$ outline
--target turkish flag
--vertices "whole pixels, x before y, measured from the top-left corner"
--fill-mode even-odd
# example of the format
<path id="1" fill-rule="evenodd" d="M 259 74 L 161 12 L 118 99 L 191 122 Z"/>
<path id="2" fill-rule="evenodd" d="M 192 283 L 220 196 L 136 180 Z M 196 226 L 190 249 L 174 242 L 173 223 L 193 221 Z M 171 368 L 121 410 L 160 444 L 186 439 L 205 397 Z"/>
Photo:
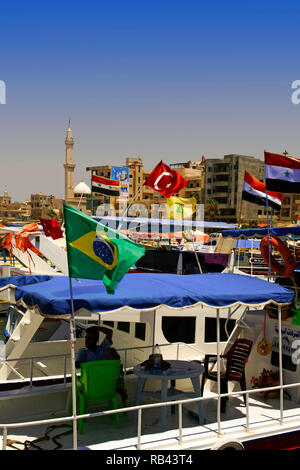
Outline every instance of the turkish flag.
<path id="1" fill-rule="evenodd" d="M 63 237 L 63 234 L 59 224 L 57 220 L 55 219 L 46 219 L 40 218 L 40 221 L 44 231 L 46 237 L 50 237 L 54 240 L 58 239 Z"/>
<path id="2" fill-rule="evenodd" d="M 178 192 L 186 185 L 187 181 L 180 173 L 172 169 L 161 161 L 154 169 L 143 184 L 149 187 L 160 193 L 167 198 Z"/>

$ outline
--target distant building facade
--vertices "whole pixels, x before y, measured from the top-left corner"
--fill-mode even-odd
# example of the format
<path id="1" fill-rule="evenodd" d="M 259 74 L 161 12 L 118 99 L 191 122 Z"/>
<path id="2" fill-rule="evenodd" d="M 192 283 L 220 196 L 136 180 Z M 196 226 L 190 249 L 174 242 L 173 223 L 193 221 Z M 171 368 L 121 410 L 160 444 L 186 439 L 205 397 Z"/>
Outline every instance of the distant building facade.
<path id="1" fill-rule="evenodd" d="M 31 194 L 31 199 L 30 203 L 31 207 L 31 220 L 37 220 L 41 217 L 42 218 L 52 218 L 55 216 L 60 216 L 63 206 L 63 200 L 55 198 L 53 195 L 45 195 L 41 193 L 36 194 Z"/>
<path id="2" fill-rule="evenodd" d="M 12 222 L 16 220 L 20 220 L 25 221 L 30 219 L 31 211 L 30 204 L 28 201 L 20 203 L 18 202 L 12 202 L 11 198 L 5 190 L 3 196 L 0 196 L 0 218 L 2 222 L 8 222 L 6 223 Z"/>
<path id="3" fill-rule="evenodd" d="M 265 178 L 265 170 L 263 161 L 252 156 L 247 156 L 235 154 L 225 155 L 223 159 L 205 159 L 205 205 L 207 206 L 211 200 L 218 202 L 219 213 L 215 219 L 233 223 L 236 222 L 247 222 L 250 220 L 259 220 L 260 216 L 265 216 L 265 208 L 261 206 L 244 201 L 242 203 L 242 194 L 244 179 L 244 174 L 246 170 L 259 180 L 264 182 Z"/>
<path id="4" fill-rule="evenodd" d="M 145 170 L 143 162 L 140 157 L 127 157 L 124 166 L 129 169 L 129 196 L 127 202 L 131 202 L 135 196 L 135 204 L 141 204 L 141 216 L 151 216 L 151 204 L 164 204 L 166 200 L 160 193 L 144 185 L 144 182 L 156 165 L 156 163 L 151 170 Z M 182 197 L 190 197 L 195 196 L 198 203 L 204 203 L 205 167 L 205 160 L 203 156 L 201 161 L 194 162 L 190 161 L 183 163 L 170 164 L 169 166 L 183 175 L 188 181 L 185 187 L 176 195 Z M 112 196 L 106 196 L 95 193 L 93 195 L 93 213 L 95 214 L 97 207 L 101 204 L 110 204 L 116 208 L 116 215 L 122 214 L 122 199 Z M 107 178 L 111 178 L 112 165 L 104 165 L 100 166 L 90 166 L 85 169 L 93 174 Z M 137 215 L 129 209 L 128 215 Z M 123 203 L 127 201 L 123 200 Z"/>

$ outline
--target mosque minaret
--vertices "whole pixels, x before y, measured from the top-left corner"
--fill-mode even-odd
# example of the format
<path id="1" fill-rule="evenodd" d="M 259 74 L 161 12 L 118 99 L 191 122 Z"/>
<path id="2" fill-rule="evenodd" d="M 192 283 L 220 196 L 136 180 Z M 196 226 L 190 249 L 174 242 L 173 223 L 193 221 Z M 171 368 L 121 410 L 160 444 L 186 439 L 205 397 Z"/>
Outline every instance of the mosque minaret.
<path id="1" fill-rule="evenodd" d="M 72 136 L 72 132 L 70 124 L 70 120 L 69 122 L 65 142 L 65 146 L 66 150 L 65 155 L 65 162 L 64 166 L 65 172 L 65 200 L 66 202 L 70 199 L 74 198 L 74 173 L 75 165 L 73 161 L 73 153 L 74 141 Z"/>

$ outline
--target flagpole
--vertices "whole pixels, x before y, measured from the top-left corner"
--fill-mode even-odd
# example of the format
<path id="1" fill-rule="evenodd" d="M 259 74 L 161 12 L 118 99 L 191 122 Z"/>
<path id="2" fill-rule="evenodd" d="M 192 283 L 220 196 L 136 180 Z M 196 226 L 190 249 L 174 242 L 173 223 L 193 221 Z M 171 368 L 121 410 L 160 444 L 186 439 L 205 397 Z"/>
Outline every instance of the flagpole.
<path id="1" fill-rule="evenodd" d="M 91 218 L 93 215 L 93 193 L 92 178 L 92 169 L 91 171 Z"/>
<path id="2" fill-rule="evenodd" d="M 69 284 L 70 296 L 71 309 L 70 328 L 70 334 L 71 356 L 71 368 L 72 390 L 72 406 L 73 428 L 73 449 L 77 451 L 77 424 L 76 415 L 77 411 L 76 396 L 76 383 L 77 379 L 76 375 L 75 358 L 75 352 L 76 330 L 75 320 L 74 305 L 72 283 L 69 268 L 68 269 Z M 67 228 L 66 217 L 66 207 L 65 202 L 63 208 L 64 213 L 65 231 L 67 254 L 68 261 L 69 261 L 68 246 L 67 240 L 68 240 Z"/>
<path id="3" fill-rule="evenodd" d="M 271 272 L 271 256 L 270 235 L 270 231 L 269 216 L 269 212 L 268 195 L 268 191 L 266 188 L 266 201 L 267 219 L 267 225 L 268 243 L 268 259 L 269 263 L 268 272 L 268 281 L 270 280 Z"/>
<path id="4" fill-rule="evenodd" d="M 118 231 L 120 230 L 123 223 L 123 220 L 122 220 L 125 216 L 129 209 L 131 207 L 138 195 L 141 191 L 144 185 L 144 182 L 143 184 L 136 193 L 132 199 L 130 203 L 126 208 L 124 212 L 121 217 L 121 219 L 117 228 L 117 232 Z"/>
<path id="5" fill-rule="evenodd" d="M 71 352 L 71 363 L 72 385 L 72 401 L 73 423 L 73 449 L 77 451 L 77 425 L 76 414 L 77 410 L 76 401 L 76 384 L 77 376 L 76 378 L 75 357 L 75 352 L 76 330 L 75 321 L 74 306 L 72 285 L 72 281 L 69 275 L 69 283 L 71 306 L 71 313 L 72 315 L 70 321 L 70 330 Z"/>
<path id="6" fill-rule="evenodd" d="M 241 219 L 242 211 L 243 203 L 243 199 L 241 199 L 240 212 L 239 211 L 238 224 L 238 228 L 241 224 Z"/>
<path id="7" fill-rule="evenodd" d="M 192 231 L 191 230 L 192 242 L 193 250 L 195 255 L 198 266 L 198 268 L 200 273 L 203 274 L 203 273 L 200 262 L 198 257 L 198 253 L 196 252 L 194 244 L 193 235 Z"/>

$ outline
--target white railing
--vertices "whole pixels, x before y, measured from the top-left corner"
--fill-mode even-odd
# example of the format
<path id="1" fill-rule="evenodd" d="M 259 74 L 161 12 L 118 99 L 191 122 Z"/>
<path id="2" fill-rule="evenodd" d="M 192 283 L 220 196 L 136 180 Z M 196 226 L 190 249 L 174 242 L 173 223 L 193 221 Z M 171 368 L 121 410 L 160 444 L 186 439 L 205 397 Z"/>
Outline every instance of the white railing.
<path id="1" fill-rule="evenodd" d="M 83 418 L 91 418 L 118 413 L 125 413 L 130 411 L 138 413 L 136 443 L 136 449 L 141 451 L 142 423 L 142 411 L 147 409 L 154 408 L 178 405 L 178 441 L 179 445 L 183 445 L 182 405 L 190 403 L 196 403 L 200 401 L 206 401 L 218 398 L 218 408 L 222 398 L 242 395 L 246 395 L 246 405 L 245 426 L 239 426 L 245 431 L 245 439 L 250 430 L 250 421 L 249 410 L 251 405 L 249 403 L 249 395 L 265 392 L 279 390 L 282 396 L 284 390 L 296 387 L 300 387 L 300 382 L 292 384 L 282 385 L 258 389 L 254 389 L 243 391 L 230 392 L 225 394 L 215 394 L 208 397 L 203 397 L 179 400 L 161 403 L 155 403 L 135 406 L 118 409 L 72 416 L 42 420 L 28 422 L 4 424 L 0 424 L 0 429 L 3 429 L 2 440 L 2 450 L 6 450 L 7 442 L 8 430 L 13 429 L 58 423 L 73 422 L 77 423 L 77 421 Z M 280 416 L 279 420 L 274 419 L 274 434 L 280 431 L 280 426 L 284 423 L 283 408 L 283 401 L 280 399 Z M 218 413 L 217 426 L 217 432 L 210 428 L 210 432 L 215 432 L 217 438 L 222 438 L 222 422 Z M 299 418 L 299 422 L 297 422 L 297 428 L 300 428 L 300 407 L 296 418 Z M 203 437 L 203 429 L 200 429 L 198 435 Z M 260 438 L 263 434 L 263 427 L 262 426 L 262 433 L 260 433 Z M 270 423 L 269 417 L 265 422 Z M 193 434 L 195 437 L 197 433 L 195 430 Z M 263 425 L 263 421 L 260 421 L 260 426 Z M 275 430 L 277 422 L 278 428 Z M 148 444 L 146 449 L 149 449 Z M 207 445 L 203 447 L 208 448 Z"/>
<path id="2" fill-rule="evenodd" d="M 195 351 L 200 355 L 204 354 L 203 353 L 200 349 L 195 346 L 191 344 L 187 344 L 182 342 L 178 342 L 176 343 L 168 343 L 158 344 L 159 347 L 171 347 L 176 346 L 176 359 L 179 360 L 180 356 L 179 349 L 180 351 L 180 346 L 187 348 L 189 348 Z M 149 345 L 147 346 L 137 346 L 129 348 L 125 348 L 117 349 L 118 352 L 125 352 L 124 357 L 124 362 L 123 367 L 125 372 L 127 369 L 127 354 L 128 352 L 136 349 L 140 350 L 141 349 L 153 349 L 155 345 Z"/>
<path id="3" fill-rule="evenodd" d="M 70 355 L 69 353 L 63 353 L 61 354 L 53 355 L 35 356 L 15 358 L 5 359 L 0 359 L 0 364 L 2 363 L 7 365 L 11 370 L 11 371 L 24 380 L 28 380 L 30 381 L 30 385 L 31 389 L 33 385 L 33 378 L 34 362 L 44 359 L 51 359 L 61 357 L 65 358 L 64 359 L 64 372 L 63 376 L 64 380 L 64 383 L 66 383 L 67 371 L 67 358 L 71 356 Z M 18 361 L 22 362 L 25 361 L 29 361 L 30 363 L 30 370 L 29 377 L 25 377 L 21 376 L 21 374 L 9 365 L 10 362 L 18 362 Z M 47 376 L 43 376 L 44 378 Z M 6 381 L 9 382 L 9 380 Z M 40 378 L 42 377 L 37 377 Z"/>
<path id="4" fill-rule="evenodd" d="M 33 371 L 35 366 L 34 362 L 36 362 L 45 359 L 52 359 L 60 357 L 64 357 L 64 374 L 63 372 L 64 383 L 66 383 L 67 373 L 67 358 L 71 357 L 70 353 L 62 353 L 60 354 L 54 355 L 32 356 L 15 358 L 5 359 L 0 359 L 0 364 L 3 363 L 7 365 L 10 369 L 9 362 L 21 362 L 30 361 L 30 367 L 29 378 L 21 377 L 25 380 L 29 380 L 31 389 L 33 385 Z M 176 359 L 178 360 L 180 357 L 180 346 L 191 349 L 197 352 L 198 354 L 202 354 L 199 348 L 193 345 L 188 344 L 181 342 L 176 343 L 167 343 L 159 344 L 159 347 L 168 347 L 176 346 Z M 127 355 L 128 351 L 139 349 L 153 349 L 154 345 L 149 345 L 147 346 L 137 346 L 129 348 L 123 348 L 116 350 L 119 352 L 125 352 L 124 356 L 124 360 L 123 369 L 125 373 L 127 369 Z M 13 369 L 15 368 L 11 368 L 11 371 L 15 373 L 19 377 L 22 375 Z"/>

